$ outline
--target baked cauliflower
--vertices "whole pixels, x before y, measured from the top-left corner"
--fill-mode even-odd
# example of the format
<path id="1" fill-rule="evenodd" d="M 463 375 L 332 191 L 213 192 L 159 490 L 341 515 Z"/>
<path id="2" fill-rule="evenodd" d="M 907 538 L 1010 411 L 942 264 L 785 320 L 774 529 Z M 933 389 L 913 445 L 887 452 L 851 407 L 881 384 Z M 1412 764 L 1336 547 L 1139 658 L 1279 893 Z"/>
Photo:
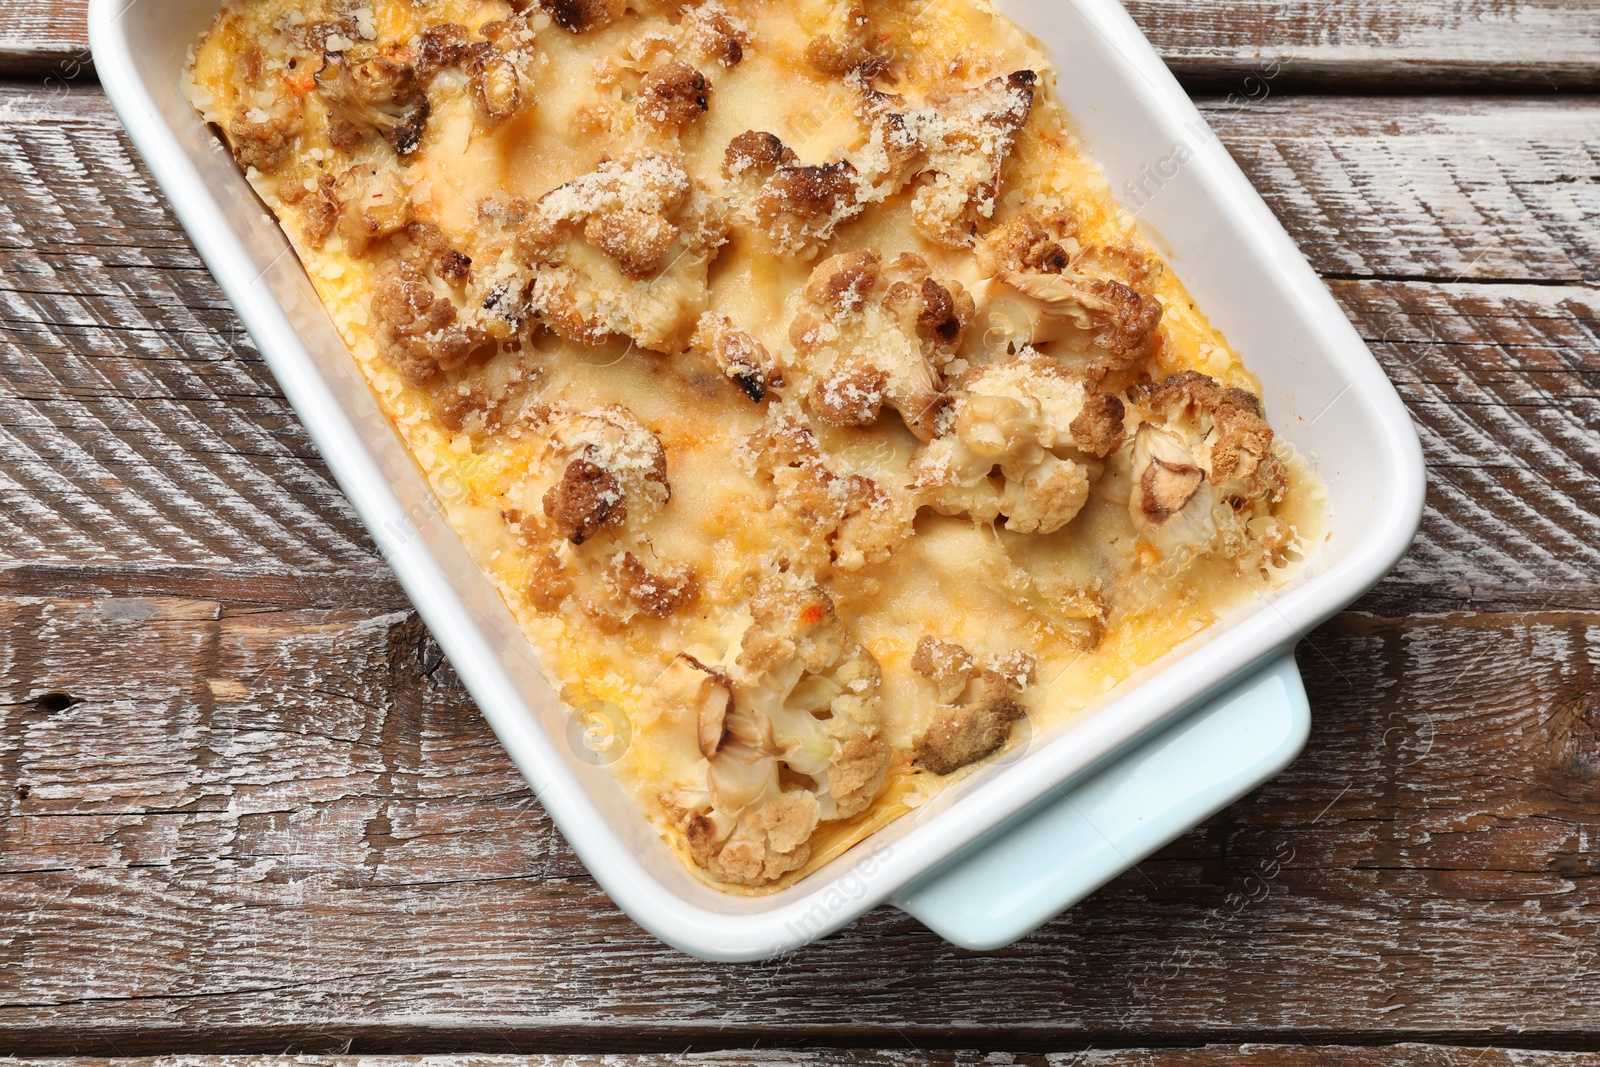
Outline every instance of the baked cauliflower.
<path id="1" fill-rule="evenodd" d="M 1086 383 L 1046 356 L 1029 351 L 1009 362 L 990 364 L 965 373 L 959 384 L 951 415 L 944 421 L 947 431 L 918 450 L 909 467 L 918 501 L 948 516 L 965 514 L 984 523 L 1005 516 L 1008 531 L 1049 535 L 1073 521 L 1087 502 L 1091 485 L 1104 471 L 1103 459 L 1117 450 L 1123 439 L 1124 406 L 1118 397 L 1092 392 Z"/>
<path id="2" fill-rule="evenodd" d="M 973 314 L 973 302 L 958 282 L 935 280 L 922 257 L 907 253 L 886 264 L 880 251 L 870 248 L 833 257 L 815 267 L 801 295 L 788 331 L 793 354 L 785 369 L 785 379 L 796 388 L 815 418 L 835 426 L 862 427 L 876 423 L 884 406 L 895 409 L 919 440 L 931 440 L 945 403 L 942 372 L 956 357 Z"/>
<path id="3" fill-rule="evenodd" d="M 798 155 L 773 133 L 752 130 L 735 137 L 726 148 L 722 172 L 730 198 L 740 217 L 768 242 L 775 253 L 812 258 L 831 239 L 839 226 L 860 214 L 865 206 L 859 175 L 848 159 L 813 165 L 802 164 Z"/>
<path id="4" fill-rule="evenodd" d="M 870 477 L 849 471 L 824 456 L 815 433 L 805 416 L 791 405 L 772 405 L 762 425 L 742 446 L 738 458 L 747 473 L 770 482 L 774 491 L 774 509 L 785 521 L 783 530 L 786 561 L 820 575 L 835 567 L 848 573 L 882 561 L 912 532 L 912 509 L 903 498 Z"/>
<path id="5" fill-rule="evenodd" d="M 1274 513 L 1288 490 L 1288 475 L 1273 446 L 1274 434 L 1264 419 L 1259 399 L 1247 390 L 1227 387 L 1205 375 L 1186 370 L 1145 391 L 1134 412 L 1138 423 L 1131 446 L 1132 491 L 1129 502 L 1130 517 L 1143 539 L 1165 556 L 1218 554 L 1242 565 L 1267 569 L 1281 565 L 1296 539 L 1292 525 Z"/>
<path id="6" fill-rule="evenodd" d="M 646 350 L 677 353 L 707 306 L 707 267 L 727 235 L 720 201 L 701 190 L 682 167 L 660 156 L 646 156 L 629 163 L 610 162 L 542 196 L 527 214 L 519 245 L 537 270 L 526 302 L 555 333 L 583 344 L 598 345 L 614 334 L 625 335 Z"/>
<path id="7" fill-rule="evenodd" d="M 978 262 L 990 279 L 982 291 L 986 319 L 1017 320 L 1016 346 L 1028 345 L 1071 363 L 1101 392 L 1122 392 L 1149 368 L 1164 310 L 1149 286 L 1160 268 L 1141 254 L 1125 249 L 1083 245 L 1064 231 L 1069 221 L 1059 217 L 1043 221 L 1036 215 L 1024 214 L 991 231 L 978 250 Z"/>
<path id="8" fill-rule="evenodd" d="M 975 86 L 955 88 L 942 87 L 928 94 L 922 106 L 912 107 L 901 97 L 876 90 L 864 76 L 854 76 L 860 99 L 857 113 L 870 131 L 867 143 L 851 157 L 865 187 L 865 197 L 877 203 L 916 182 L 911 208 L 916 227 L 931 241 L 950 248 L 969 248 L 982 225 L 994 216 L 1002 169 L 1019 131 L 1026 122 L 1034 103 L 1035 72 L 1020 70 Z"/>
<path id="9" fill-rule="evenodd" d="M 686 653 L 677 660 L 659 688 L 691 714 L 703 760 L 690 780 L 664 802 L 679 812 L 694 861 L 718 880 L 749 885 L 767 884 L 802 866 L 810 856 L 810 838 L 820 822 L 853 817 L 868 808 L 881 790 L 889 762 L 889 748 L 879 737 L 880 668 L 868 652 L 850 639 L 826 592 L 783 575 L 770 580 L 749 603 L 750 621 L 729 663 L 708 664 Z"/>
<path id="10" fill-rule="evenodd" d="M 912 669 L 933 683 L 938 703 L 930 726 L 914 743 L 916 762 L 935 774 L 946 775 L 994 754 L 1009 741 L 1015 724 L 1027 716 L 1021 694 L 1033 681 L 1035 662 L 1027 653 L 1014 652 L 977 658 L 960 644 L 926 636 L 919 642 L 912 659 Z"/>

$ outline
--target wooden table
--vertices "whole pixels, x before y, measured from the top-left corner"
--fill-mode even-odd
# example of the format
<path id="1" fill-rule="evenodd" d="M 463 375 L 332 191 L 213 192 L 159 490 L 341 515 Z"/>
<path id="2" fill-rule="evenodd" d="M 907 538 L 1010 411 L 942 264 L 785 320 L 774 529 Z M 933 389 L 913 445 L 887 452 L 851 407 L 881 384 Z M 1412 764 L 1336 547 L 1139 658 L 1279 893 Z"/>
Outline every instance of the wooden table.
<path id="1" fill-rule="evenodd" d="M 521 1054 L 537 1064 L 705 1062 L 720 1064 L 1600 1065 L 1600 99 L 1579 94 L 1600 89 L 1600 0 L 1134 0 L 1130 5 L 1388 369 L 1420 426 L 1432 472 L 1428 511 L 1417 546 L 1388 582 L 1301 646 L 1317 724 L 1307 752 L 1285 776 L 1188 835 L 1024 943 L 990 956 L 959 952 L 889 908 L 790 959 L 716 967 L 663 948 L 609 904 L 542 813 L 414 615 L 113 118 L 85 55 L 82 2 L 0 7 L 0 167 L 0 1053 L 39 1057 L 166 1055 L 214 1067 L 223 1053 Z"/>

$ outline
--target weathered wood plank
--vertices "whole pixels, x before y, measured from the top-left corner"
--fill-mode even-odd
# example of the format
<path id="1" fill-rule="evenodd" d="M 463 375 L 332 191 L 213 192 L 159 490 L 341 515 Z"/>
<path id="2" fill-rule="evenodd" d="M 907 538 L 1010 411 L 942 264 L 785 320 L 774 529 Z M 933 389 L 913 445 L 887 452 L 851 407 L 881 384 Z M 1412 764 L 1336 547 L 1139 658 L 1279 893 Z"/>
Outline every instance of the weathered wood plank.
<path id="1" fill-rule="evenodd" d="M 997 1067 L 1292 1067 L 1597 1067 L 1600 1054 L 1409 1044 L 1376 1047 L 1269 1045 L 1255 1044 L 1173 1049 L 1094 1049 L 1042 1054 L 983 1053 L 972 1051 L 870 1050 L 853 1049 L 724 1051 L 675 1055 L 509 1055 L 357 1056 L 321 1055 L 269 1056 L 173 1055 L 147 1058 L 15 1060 L 16 1067 Z"/>
<path id="2" fill-rule="evenodd" d="M 1402 389 L 1425 435 L 1434 481 L 1422 538 L 1412 556 L 1364 607 L 1378 611 L 1586 607 L 1600 595 L 1600 459 L 1595 435 L 1600 347 L 1600 183 L 1596 183 L 1600 104 L 1513 101 L 1301 99 L 1238 108 L 1216 100 L 1207 109 L 1223 137 L 1297 237 Z M 142 168 L 133 162 L 102 97 L 90 89 L 53 94 L 0 91 L 0 393 L 0 477 L 9 505 L 0 511 L 0 591 L 243 597 L 247 587 L 268 603 L 342 606 L 353 589 L 392 609 L 404 602 L 264 367 Z"/>
<path id="3" fill-rule="evenodd" d="M 614 910 L 554 831 L 414 616 L 349 610 L 259 609 L 218 601 L 0 598 L 0 1047 L 26 1054 L 225 1049 L 501 1049 L 656 1051 L 762 1043 L 1017 1050 L 1241 1040 L 1503 1040 L 1560 1047 L 1591 1039 L 1600 1020 L 1600 684 L 1600 614 L 1480 615 L 1392 621 L 1347 616 L 1314 635 L 1300 652 L 1317 719 L 1308 752 L 1289 772 L 1018 946 L 986 957 L 953 950 L 898 913 L 880 909 L 848 932 L 779 962 L 735 967 L 700 964 L 661 946 Z"/>
<path id="4" fill-rule="evenodd" d="M 1277 0 L 1265 4 L 1238 0 L 1126 0 L 1129 11 L 1176 74 L 1194 91 L 1234 92 L 1251 99 L 1303 89 L 1440 89 L 1590 91 L 1600 84 L 1600 4 L 1593 0 Z M 92 75 L 85 26 L 86 0 L 30 0 L 0 7 L 0 77 L 51 77 L 59 80 Z"/>
<path id="5" fill-rule="evenodd" d="M 1259 0 L 1124 0 L 1126 6 L 1180 79 L 1194 91 L 1221 91 L 1252 99 L 1288 91 L 1356 89 L 1383 92 L 1448 89 L 1562 91 L 1592 91 L 1600 81 L 1600 5 L 1591 0 L 1553 0 L 1535 3 L 1489 0 Z"/>
<path id="6" fill-rule="evenodd" d="M 29 77 L 46 78 L 57 84 L 92 75 L 93 70 L 88 48 L 87 21 L 87 0 L 21 0 L 0 7 L 0 77 Z"/>

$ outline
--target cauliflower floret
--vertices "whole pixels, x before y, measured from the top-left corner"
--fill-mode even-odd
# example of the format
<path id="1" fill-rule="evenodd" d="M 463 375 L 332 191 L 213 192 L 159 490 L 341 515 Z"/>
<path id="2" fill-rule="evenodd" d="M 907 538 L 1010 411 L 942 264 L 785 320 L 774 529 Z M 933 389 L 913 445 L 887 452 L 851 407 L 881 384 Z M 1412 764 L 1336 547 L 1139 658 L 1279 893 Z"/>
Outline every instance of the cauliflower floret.
<path id="1" fill-rule="evenodd" d="M 608 25 L 623 15 L 626 9 L 625 0 L 539 0 L 538 6 L 550 15 L 553 21 L 562 28 L 572 33 L 577 34 Z"/>
<path id="2" fill-rule="evenodd" d="M 754 402 L 759 404 L 765 399 L 770 388 L 783 385 L 782 374 L 769 352 L 755 337 L 735 326 L 729 316 L 707 312 L 700 320 L 690 342 L 691 349 L 712 359 L 723 373 L 735 383 Z"/>
<path id="3" fill-rule="evenodd" d="M 304 128 L 304 113 L 301 101 L 290 93 L 276 94 L 268 108 L 251 107 L 240 112 L 227 126 L 228 139 L 234 155 L 241 167 L 252 168 L 262 172 L 270 172 L 284 162 Z"/>
<path id="4" fill-rule="evenodd" d="M 683 44 L 693 47 L 725 68 L 734 68 L 744 59 L 745 50 L 751 45 L 751 33 L 747 25 L 735 16 L 718 0 L 706 0 L 706 2 L 688 10 L 678 25 L 678 35 Z"/>
<path id="5" fill-rule="evenodd" d="M 1031 656 L 1020 652 L 984 657 L 981 661 L 959 644 L 925 636 L 919 643 L 912 660 L 912 668 L 934 683 L 938 703 L 932 723 L 915 744 L 916 762 L 936 774 L 945 775 L 992 755 L 1008 742 L 1014 725 L 1028 714 L 1021 701 L 1022 692 L 1033 680 L 1035 664 Z"/>
<path id="6" fill-rule="evenodd" d="M 864 211 L 859 180 L 854 166 L 848 160 L 809 166 L 801 164 L 796 153 L 770 132 L 748 131 L 731 140 L 726 150 L 722 171 L 741 218 L 761 233 L 776 253 L 811 258 L 831 239 L 838 226 Z"/>
<path id="7" fill-rule="evenodd" d="M 935 281 L 922 257 L 904 253 L 885 268 L 876 248 L 831 257 L 813 270 L 788 331 L 795 355 L 784 376 L 801 390 L 814 417 L 836 426 L 869 426 L 876 422 L 884 405 L 894 408 L 919 440 L 931 440 L 946 402 L 941 371 L 955 358 L 973 314 L 973 302 L 959 283 Z"/>
<path id="8" fill-rule="evenodd" d="M 851 156 L 865 186 L 864 197 L 875 202 L 884 200 L 914 181 L 922 181 L 912 199 L 913 220 L 926 238 L 949 248 L 968 248 L 983 222 L 994 216 L 1001 172 L 1018 132 L 1026 122 L 1033 105 L 1036 74 L 1026 69 L 975 86 L 931 92 L 921 107 L 909 108 L 903 98 L 876 90 L 862 77 L 855 78 L 861 101 L 857 112 L 869 129 L 868 142 Z"/>
<path id="9" fill-rule="evenodd" d="M 358 255 L 371 242 L 388 236 L 404 228 L 411 219 L 411 208 L 407 187 L 397 166 L 363 162 L 350 166 L 333 182 L 331 193 L 337 212 L 335 225 L 348 250 Z"/>
<path id="10" fill-rule="evenodd" d="M 662 800 L 680 814 L 694 859 L 715 878 L 741 884 L 764 885 L 801 866 L 809 857 L 809 840 L 819 822 L 854 817 L 867 809 L 881 790 L 889 762 L 889 747 L 878 737 L 880 672 L 876 660 L 850 639 L 826 592 L 781 575 L 764 586 L 750 602 L 750 623 L 727 664 L 709 665 L 685 653 L 655 686 L 662 698 L 691 713 L 704 762 L 676 793 Z"/>
<path id="11" fill-rule="evenodd" d="M 533 420 L 546 436 L 542 467 L 508 506 L 521 515 L 533 515 L 532 498 L 537 497 L 540 511 L 562 538 L 578 546 L 604 535 L 620 532 L 631 522 L 635 530 L 661 510 L 671 498 L 665 452 L 658 438 L 625 408 L 613 405 L 582 412 L 564 408 L 544 408 L 533 413 Z M 538 478 L 548 485 L 541 493 Z"/>
<path id="12" fill-rule="evenodd" d="M 522 328 L 522 318 L 513 312 L 513 302 L 500 300 L 501 282 L 492 258 L 486 257 L 484 269 L 475 269 L 473 258 L 456 248 L 436 224 L 415 219 L 397 226 L 408 214 L 401 193 L 382 177 L 390 171 L 358 163 L 339 180 L 340 196 L 349 195 L 338 221 L 347 242 L 378 237 L 386 242 L 374 258 L 379 265 L 371 308 L 380 351 L 393 362 L 408 381 L 433 388 L 436 402 L 448 406 L 463 396 L 447 397 L 444 390 L 462 386 L 458 377 L 447 375 L 441 384 L 436 373 L 462 367 L 472 356 L 493 350 L 497 342 L 509 340 Z"/>
<path id="13" fill-rule="evenodd" d="M 1091 393 L 1085 384 L 1045 356 L 1029 352 L 1009 362 L 987 365 L 968 372 L 960 382 L 949 432 L 920 448 L 909 467 L 920 501 L 946 515 L 964 514 L 984 523 L 1006 515 L 1008 531 L 1051 534 L 1071 522 L 1086 504 L 1091 485 L 1104 471 L 1102 460 L 1116 450 L 1122 439 L 1123 404 L 1114 396 Z"/>
<path id="14" fill-rule="evenodd" d="M 514 45 L 510 37 L 527 28 L 503 22 L 488 22 L 478 32 L 496 39 L 475 41 L 465 27 L 455 23 L 432 25 L 420 35 L 415 66 L 417 80 L 426 86 L 439 71 L 453 67 L 466 73 L 475 108 L 486 127 L 493 128 L 508 120 L 533 100 L 518 66 L 520 49 L 503 50 L 497 40 Z"/>
<path id="15" fill-rule="evenodd" d="M 1274 435 L 1263 416 L 1259 399 L 1247 390 L 1225 387 L 1212 378 L 1187 370 L 1148 390 L 1137 408 L 1138 427 L 1131 448 L 1132 489 L 1129 514 L 1144 540 L 1164 555 L 1213 553 L 1264 569 L 1280 565 L 1296 538 L 1291 525 L 1273 513 L 1288 491 L 1287 473 L 1273 446 Z"/>
<path id="16" fill-rule="evenodd" d="M 1062 231 L 1069 225 L 1061 216 L 1045 221 L 1026 213 L 995 229 L 978 248 L 979 265 L 993 279 L 980 289 L 986 319 L 1017 320 L 1013 344 L 1042 348 L 1058 358 L 1080 364 L 1085 378 L 1105 392 L 1122 392 L 1148 369 L 1164 310 L 1149 289 L 1161 266 L 1139 251 L 1130 247 L 1084 246 Z"/>
<path id="17" fill-rule="evenodd" d="M 647 73 L 641 81 L 636 98 L 636 106 L 641 117 L 658 128 L 676 132 L 684 129 L 709 110 L 712 91 L 712 85 L 700 71 L 682 62 L 669 62 Z"/>
<path id="18" fill-rule="evenodd" d="M 667 619 L 697 603 L 700 580 L 693 566 L 661 557 L 649 538 L 648 522 L 672 499 L 665 452 L 658 438 L 624 407 L 612 405 L 584 411 L 540 405 L 525 410 L 524 424 L 538 439 L 529 453 L 519 449 L 495 459 L 504 473 L 495 497 L 503 521 L 528 552 L 532 565 L 525 590 L 529 603 L 540 611 L 557 611 L 569 604 L 609 633 L 648 620 Z"/>
<path id="19" fill-rule="evenodd" d="M 336 146 L 353 149 L 366 134 L 376 134 L 398 155 L 408 155 L 416 149 L 422 138 L 430 112 L 429 97 L 417 78 L 415 68 L 382 55 L 358 64 L 338 53 L 328 52 L 315 78 L 316 87 L 329 112 L 329 137 Z"/>
<path id="20" fill-rule="evenodd" d="M 518 247 L 538 268 L 527 302 L 554 332 L 584 344 L 600 344 L 614 333 L 624 334 L 646 349 L 670 354 L 681 349 L 687 332 L 707 308 L 707 267 L 726 236 L 726 226 L 716 199 L 699 189 L 683 168 L 660 156 L 647 156 L 629 163 L 611 162 L 546 194 L 534 205 Z"/>
<path id="21" fill-rule="evenodd" d="M 844 75 L 875 60 L 875 33 L 868 7 L 854 0 L 837 0 L 828 13 L 826 30 L 809 40 L 805 53 L 808 64 L 819 73 L 832 76 Z"/>
<path id="22" fill-rule="evenodd" d="M 371 304 L 379 350 L 410 384 L 427 385 L 439 371 L 461 366 L 475 352 L 492 343 L 492 338 L 462 318 L 452 298 L 437 291 L 426 276 L 403 258 L 386 265 L 379 274 Z"/>
<path id="23" fill-rule="evenodd" d="M 738 457 L 748 474 L 770 478 L 776 494 L 775 511 L 786 519 L 791 528 L 789 561 L 821 574 L 833 566 L 850 573 L 883 560 L 911 533 L 912 509 L 870 477 L 834 470 L 824 458 L 814 432 L 802 414 L 789 405 L 773 405 L 762 427 L 744 444 Z"/>

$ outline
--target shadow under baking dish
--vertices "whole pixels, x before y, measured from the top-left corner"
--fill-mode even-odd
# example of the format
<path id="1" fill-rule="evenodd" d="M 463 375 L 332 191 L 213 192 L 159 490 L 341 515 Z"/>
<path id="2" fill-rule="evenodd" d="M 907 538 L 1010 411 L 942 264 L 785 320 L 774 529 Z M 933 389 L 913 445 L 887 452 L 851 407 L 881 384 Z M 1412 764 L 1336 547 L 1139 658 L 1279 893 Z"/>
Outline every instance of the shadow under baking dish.
<path id="1" fill-rule="evenodd" d="M 1328 488 L 1329 538 L 1295 582 L 1183 645 L 1062 726 L 1035 739 L 1024 756 L 984 768 L 792 886 L 764 897 L 721 894 L 687 872 L 605 768 L 583 761 L 564 740 L 568 719 L 515 621 L 440 513 L 430 489 L 375 401 L 280 230 L 178 87 L 188 48 L 216 15 L 219 0 L 90 0 L 91 41 L 101 82 L 139 150 L 373 537 L 491 725 L 574 849 L 619 906 L 659 938 L 702 957 L 733 961 L 774 956 L 838 929 L 981 841 L 995 841 L 998 828 L 1201 699 L 1252 673 L 1381 579 L 1409 546 L 1420 519 L 1425 484 L 1419 442 L 1397 394 L 1326 290 L 1116 0 L 1001 0 L 1000 9 L 1038 36 L 1056 63 L 1057 90 L 1089 152 L 1131 204 L 1194 297 L 1258 376 L 1273 425 L 1317 470 Z M 1210 811 L 1197 803 L 1168 817 L 1198 821 Z"/>

